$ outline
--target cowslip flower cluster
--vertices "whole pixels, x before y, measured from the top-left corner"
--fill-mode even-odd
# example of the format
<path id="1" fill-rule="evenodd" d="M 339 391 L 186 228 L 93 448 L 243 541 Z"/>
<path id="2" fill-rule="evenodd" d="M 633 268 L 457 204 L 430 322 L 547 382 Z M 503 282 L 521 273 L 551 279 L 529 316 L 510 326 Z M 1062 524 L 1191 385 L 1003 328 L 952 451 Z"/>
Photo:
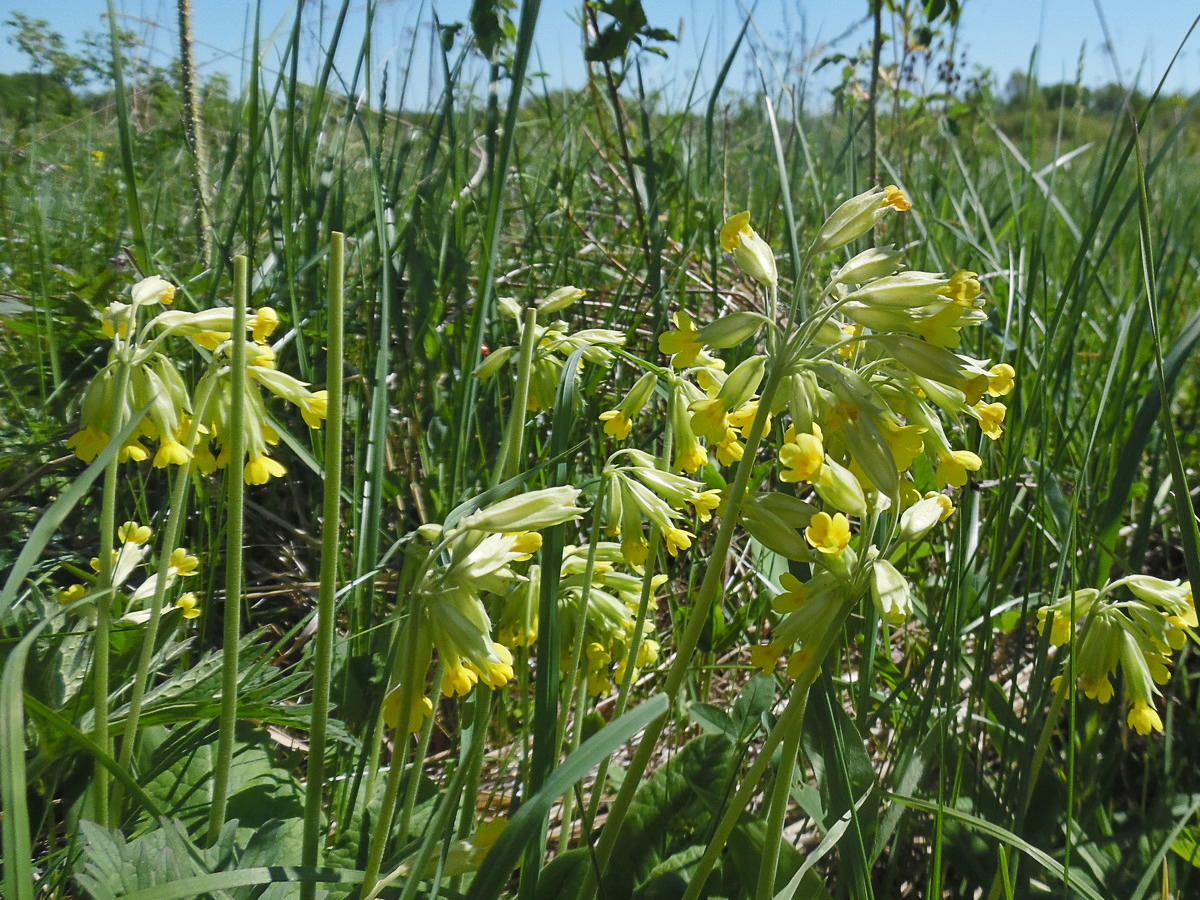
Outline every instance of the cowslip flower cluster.
<path id="1" fill-rule="evenodd" d="M 159 589 L 159 573 L 156 566 L 136 587 L 128 587 L 131 578 L 143 567 L 148 568 L 146 558 L 150 551 L 151 529 L 134 521 L 127 521 L 117 528 L 119 548 L 111 550 L 111 603 L 121 622 L 136 625 L 145 624 L 152 614 L 144 605 Z M 199 560 L 183 547 L 173 549 L 168 560 L 163 591 L 170 591 L 177 579 L 195 576 L 199 570 Z M 87 598 L 93 591 L 93 583 L 75 582 L 57 593 L 56 599 L 65 606 Z M 175 600 L 174 607 L 181 611 L 181 617 L 186 620 L 198 618 L 201 613 L 195 592 L 186 591 Z M 84 604 L 81 615 L 90 620 L 95 618 L 94 604 Z M 102 563 L 98 557 L 90 560 L 92 572 L 100 573 Z"/>
<path id="2" fill-rule="evenodd" d="M 1076 639 L 1075 658 L 1076 682 L 1086 696 L 1103 704 L 1110 701 L 1115 693 L 1111 678 L 1121 669 L 1128 706 L 1127 724 L 1141 735 L 1163 730 L 1163 724 L 1155 705 L 1155 697 L 1162 695 L 1157 686 L 1168 683 L 1173 653 L 1183 648 L 1189 635 L 1196 639 L 1197 616 L 1190 584 L 1144 575 L 1134 575 L 1114 580 L 1100 589 L 1083 589 L 1072 592 L 1037 611 L 1039 633 L 1050 627 L 1050 643 L 1058 647 Z M 1055 689 L 1062 688 L 1062 674 L 1054 679 Z"/>
<path id="3" fill-rule="evenodd" d="M 112 343 L 107 364 L 87 386 L 81 403 L 81 429 L 66 442 L 81 460 L 91 462 L 109 443 L 109 429 L 114 421 L 122 425 L 147 403 L 150 407 L 118 452 L 118 460 L 140 462 L 150 458 L 151 450 L 143 441 L 156 442 L 152 464 L 159 468 L 191 462 L 205 475 L 229 464 L 228 440 L 232 390 L 233 309 L 224 306 L 195 312 L 165 308 L 139 326 L 141 311 L 172 304 L 176 288 L 159 276 L 150 276 L 132 287 L 130 303 L 110 303 L 101 316 L 102 329 Z M 318 428 L 326 414 L 326 391 L 310 391 L 305 383 L 275 368 L 274 351 L 266 341 L 278 325 L 278 315 L 271 307 L 261 307 L 247 317 L 245 334 L 247 369 L 244 427 L 248 455 L 242 473 L 247 484 L 262 484 L 287 472 L 268 450 L 281 439 L 268 414 L 261 388 L 297 406 L 309 427 Z M 189 391 L 179 371 L 179 347 L 186 344 L 205 355 L 209 363 L 194 391 Z M 126 374 L 124 391 L 119 392 L 122 369 Z"/>
<path id="4" fill-rule="evenodd" d="M 482 599 L 488 594 L 504 595 L 518 584 L 525 585 L 529 579 L 512 568 L 513 564 L 528 561 L 541 546 L 539 530 L 579 518 L 586 511 L 576 505 L 580 491 L 570 486 L 528 492 L 490 505 L 467 516 L 448 529 L 436 524 L 422 527 L 418 532 L 428 543 L 421 574 L 413 588 L 416 614 L 409 626 L 416 629 L 417 660 L 409 660 L 410 671 L 426 671 L 435 649 L 443 672 L 440 688 L 444 696 L 465 696 L 480 683 L 492 689 L 504 686 L 513 676 L 513 657 L 507 646 L 492 638 L 492 623 Z M 433 702 L 425 693 L 423 683 L 406 692 L 402 681 L 389 692 L 384 707 L 387 724 L 413 732 L 420 730 L 423 720 L 432 714 Z M 410 699 L 406 713 L 401 708 L 405 695 Z"/>
<path id="5" fill-rule="evenodd" d="M 611 329 L 589 328 L 571 331 L 566 321 L 557 319 L 544 324 L 537 322 L 533 337 L 535 349 L 530 376 L 529 390 L 526 408 L 529 413 L 553 408 L 565 361 L 574 351 L 582 349 L 584 362 L 607 367 L 615 360 L 612 349 L 625 343 L 625 334 Z M 506 297 L 498 301 L 500 312 L 517 322 L 518 332 L 516 343 L 491 350 L 474 372 L 483 381 L 497 375 L 518 352 L 525 326 L 522 306 L 514 298 Z M 583 290 L 568 286 L 560 288 L 533 304 L 538 316 L 548 316 L 566 309 L 585 295 Z"/>
<path id="6" fill-rule="evenodd" d="M 646 563 L 649 547 L 645 530 L 646 522 L 660 531 L 669 555 L 674 556 L 690 547 L 696 535 L 682 527 L 688 508 L 703 522 L 709 521 L 721 500 L 719 491 L 707 489 L 700 483 L 660 466 L 658 459 L 643 451 L 630 448 L 613 454 L 601 475 L 606 482 L 604 514 L 607 535 L 620 538 L 620 547 L 625 563 L 638 569 Z M 623 457 L 627 463 L 618 464 Z"/>
<path id="7" fill-rule="evenodd" d="M 691 474 L 708 465 L 732 466 L 743 460 L 756 420 L 775 460 L 780 489 L 750 491 L 737 513 L 750 534 L 773 551 L 810 565 L 806 582 L 785 575 L 767 642 L 752 651 L 754 663 L 771 672 L 786 654 L 791 673 L 807 664 L 807 647 L 789 654 L 790 648 L 822 633 L 849 604 L 869 594 L 883 623 L 899 624 L 913 611 L 913 590 L 891 560 L 903 544 L 921 540 L 954 512 L 951 489 L 963 487 L 984 461 L 961 443 L 962 428 L 973 421 L 990 441 L 1002 437 L 1006 408 L 998 399 L 1013 390 L 1016 373 L 1011 366 L 958 353 L 962 330 L 987 321 L 981 283 L 975 273 L 904 271 L 903 255 L 889 245 L 871 247 L 832 266 L 803 320 L 777 313 L 779 278 L 771 246 L 751 227 L 749 213 L 737 213 L 721 228 L 721 245 L 766 294 L 761 310 L 733 312 L 701 327 L 685 310 L 674 314 L 675 329 L 659 336 L 659 350 L 670 357 L 666 391 L 675 472 Z M 850 198 L 830 216 L 813 241 L 806 257 L 816 267 L 821 255 L 841 250 L 891 215 L 912 209 L 905 192 L 892 185 Z M 635 388 L 606 420 L 621 423 L 608 434 L 623 440 L 634 414 L 651 399 L 648 391 Z M 719 351 L 741 346 L 740 362 L 729 372 Z M 663 532 L 677 524 L 659 511 Z M 620 505 L 631 496 L 621 480 Z"/>
<path id="8" fill-rule="evenodd" d="M 625 562 L 620 545 L 603 540 L 596 545 L 589 578 L 588 560 L 590 548 L 586 545 L 565 547 L 561 564 L 557 607 L 563 647 L 559 670 L 569 673 L 573 648 L 581 639 L 588 691 L 594 696 L 605 694 L 624 679 L 634 643 L 638 646 L 633 675 L 636 680 L 640 670 L 657 662 L 661 647 L 654 635 L 654 624 L 647 618 L 638 633 L 637 615 L 644 579 L 619 569 Z M 531 566 L 527 583 L 518 586 L 507 595 L 498 630 L 499 641 L 512 650 L 533 646 L 537 639 L 540 580 L 538 566 Z M 667 582 L 667 575 L 651 576 L 649 608 L 656 608 L 653 592 Z"/>

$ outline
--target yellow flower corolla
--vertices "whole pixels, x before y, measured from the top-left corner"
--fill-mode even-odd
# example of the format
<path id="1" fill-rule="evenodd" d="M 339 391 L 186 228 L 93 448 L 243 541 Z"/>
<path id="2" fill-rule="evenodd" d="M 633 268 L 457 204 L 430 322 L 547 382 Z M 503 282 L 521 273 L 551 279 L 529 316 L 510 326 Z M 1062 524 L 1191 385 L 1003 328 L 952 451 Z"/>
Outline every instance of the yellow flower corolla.
<path id="1" fill-rule="evenodd" d="M 87 587 L 81 583 L 75 583 L 60 591 L 55 595 L 55 599 L 60 603 L 64 605 L 68 605 L 84 597 L 87 593 Z"/>
<path id="2" fill-rule="evenodd" d="M 131 460 L 135 462 L 141 462 L 149 458 L 149 451 L 134 437 L 121 446 L 118 452 L 118 462 L 125 462 Z"/>
<path id="3" fill-rule="evenodd" d="M 881 207 L 889 207 L 899 212 L 904 212 L 912 209 L 912 204 L 904 191 L 894 184 L 889 184 L 883 189 L 884 196 L 881 202 Z"/>
<path id="4" fill-rule="evenodd" d="M 771 675 L 777 667 L 779 655 L 779 650 L 770 644 L 765 645 L 755 645 L 750 648 L 750 657 L 752 665 L 761 670 L 764 675 Z"/>
<path id="5" fill-rule="evenodd" d="M 776 595 L 771 602 L 772 609 L 778 613 L 783 614 L 794 612 L 800 608 L 808 599 L 810 591 L 808 587 L 788 571 L 780 575 L 780 583 L 785 592 Z"/>
<path id="6" fill-rule="evenodd" d="M 712 514 L 720 505 L 722 501 L 720 492 L 716 490 L 709 490 L 698 493 L 697 496 L 690 501 L 692 505 L 702 522 L 707 522 L 712 518 Z"/>
<path id="7" fill-rule="evenodd" d="M 977 273 L 964 270 L 958 270 L 952 275 L 948 284 L 937 290 L 937 293 L 952 300 L 960 306 L 973 307 L 981 291 L 981 287 Z"/>
<path id="8" fill-rule="evenodd" d="M 785 434 L 785 442 L 779 451 L 779 460 L 784 469 L 780 474 L 780 480 L 790 483 L 809 481 L 818 475 L 823 465 L 825 456 L 823 443 L 820 437 L 815 434 L 804 432 L 797 434 L 791 425 Z"/>
<path id="9" fill-rule="evenodd" d="M 272 307 L 262 307 L 257 310 L 254 315 L 248 317 L 246 326 L 251 329 L 254 342 L 263 343 L 272 334 L 278 325 L 279 321 L 278 315 Z"/>
<path id="10" fill-rule="evenodd" d="M 430 699 L 415 691 L 411 698 L 410 707 L 404 718 L 403 728 L 406 733 L 416 733 L 420 731 L 425 720 L 431 717 L 433 713 L 433 706 Z M 385 723 L 392 728 L 400 728 L 400 722 L 402 687 L 398 685 L 387 696 L 384 701 L 383 710 Z"/>
<path id="11" fill-rule="evenodd" d="M 1129 713 L 1127 719 L 1129 726 L 1143 736 L 1149 735 L 1153 731 L 1163 732 L 1163 724 L 1159 715 L 1154 707 L 1144 702 L 1139 702 L 1134 704 Z"/>
<path id="12" fill-rule="evenodd" d="M 1079 680 L 1079 687 L 1089 699 L 1093 699 L 1102 704 L 1108 703 L 1114 695 L 1114 689 L 1107 674 L 1102 674 L 1098 676 L 1082 676 Z"/>
<path id="13" fill-rule="evenodd" d="M 302 417 L 308 426 L 315 429 L 320 427 L 321 423 L 327 416 L 327 390 L 320 390 L 301 398 L 300 405 Z"/>
<path id="14" fill-rule="evenodd" d="M 470 669 L 462 665 L 461 661 L 456 659 L 445 659 L 446 669 L 442 679 L 441 690 L 446 697 L 467 695 L 478 681 L 478 675 Z"/>
<path id="15" fill-rule="evenodd" d="M 971 407 L 977 417 L 982 431 L 988 437 L 993 440 L 999 439 L 1002 434 L 1002 425 L 1006 412 L 1006 406 L 1001 403 L 988 403 L 980 402 Z"/>
<path id="16" fill-rule="evenodd" d="M 664 530 L 664 536 L 666 540 L 668 553 L 673 557 L 678 555 L 679 551 L 688 549 L 691 545 L 691 539 L 695 536 L 690 533 L 681 529 L 673 527 L 669 527 Z"/>
<path id="17" fill-rule="evenodd" d="M 195 557 L 188 554 L 185 548 L 180 547 L 173 550 L 171 554 L 169 564 L 171 572 L 182 577 L 194 576 L 198 573 L 199 560 Z"/>
<path id="18" fill-rule="evenodd" d="M 1000 363 L 993 366 L 988 372 L 988 383 L 987 394 L 997 397 L 1006 395 L 1013 390 L 1015 383 L 1015 370 L 1010 364 Z"/>
<path id="19" fill-rule="evenodd" d="M 625 439 L 631 432 L 633 422 L 619 409 L 613 409 L 601 413 L 599 417 L 600 421 L 605 423 L 603 433 L 621 440 Z"/>
<path id="20" fill-rule="evenodd" d="M 139 545 L 144 545 L 150 538 L 152 533 L 149 526 L 141 525 L 135 521 L 127 521 L 117 528 L 117 538 L 123 543 L 133 543 Z"/>
<path id="21" fill-rule="evenodd" d="M 977 471 L 982 467 L 982 461 L 978 455 L 970 451 L 964 450 L 957 450 L 940 457 L 936 471 L 936 478 L 939 485 L 946 486 L 963 487 L 969 479 L 967 473 Z"/>
<path id="22" fill-rule="evenodd" d="M 741 460 L 744 454 L 744 445 L 737 440 L 737 432 L 730 428 L 725 430 L 725 437 L 717 444 L 715 451 L 718 461 L 722 465 L 732 465 Z"/>
<path id="23" fill-rule="evenodd" d="M 805 532 L 806 539 L 813 548 L 825 554 L 838 554 L 848 545 L 850 537 L 850 527 L 848 518 L 840 512 L 831 517 L 828 513 L 822 511 L 815 514 Z"/>
<path id="24" fill-rule="evenodd" d="M 484 660 L 479 664 L 471 664 L 477 671 L 481 682 L 492 688 L 502 687 L 514 678 L 514 671 L 512 667 L 513 659 L 511 652 L 504 645 L 497 642 L 491 642 L 493 658 Z"/>
<path id="25" fill-rule="evenodd" d="M 713 443 L 721 441 L 725 435 L 728 427 L 727 422 L 727 410 L 722 400 L 718 397 L 698 400 L 691 404 L 691 427 L 694 433 Z"/>
<path id="26" fill-rule="evenodd" d="M 662 353 L 671 356 L 671 366 L 680 369 L 694 366 L 705 349 L 699 338 L 699 333 L 688 314 L 679 310 L 673 315 L 677 330 L 665 332 L 658 337 L 659 348 Z"/>
<path id="27" fill-rule="evenodd" d="M 244 468 L 244 479 L 246 484 L 253 485 L 259 485 L 267 483 L 273 477 L 281 477 L 286 474 L 286 468 L 276 460 L 264 455 L 251 455 Z"/>
<path id="28" fill-rule="evenodd" d="M 737 263 L 747 274 L 766 287 L 774 287 L 778 281 L 777 269 L 774 254 L 770 247 L 749 224 L 750 216 L 748 210 L 729 217 L 720 231 L 720 242 L 724 250 L 731 253 Z"/>
<path id="29" fill-rule="evenodd" d="M 104 432 L 91 427 L 86 427 L 69 438 L 66 445 L 69 449 L 73 450 L 77 457 L 85 462 L 91 462 L 108 444 L 109 436 Z"/>
<path id="30" fill-rule="evenodd" d="M 175 439 L 169 436 L 163 438 L 153 460 L 153 467 L 158 468 L 165 468 L 170 465 L 182 465 L 192 459 L 192 452 Z"/>
<path id="31" fill-rule="evenodd" d="M 185 592 L 176 602 L 175 606 L 182 611 L 182 618 L 188 620 L 198 618 L 201 614 L 196 596 L 193 592 Z"/>
<path id="32" fill-rule="evenodd" d="M 534 531 L 527 531 L 515 534 L 516 539 L 511 549 L 512 553 L 516 554 L 515 559 L 519 561 L 529 560 L 534 552 L 541 548 L 543 541 L 542 535 Z"/>

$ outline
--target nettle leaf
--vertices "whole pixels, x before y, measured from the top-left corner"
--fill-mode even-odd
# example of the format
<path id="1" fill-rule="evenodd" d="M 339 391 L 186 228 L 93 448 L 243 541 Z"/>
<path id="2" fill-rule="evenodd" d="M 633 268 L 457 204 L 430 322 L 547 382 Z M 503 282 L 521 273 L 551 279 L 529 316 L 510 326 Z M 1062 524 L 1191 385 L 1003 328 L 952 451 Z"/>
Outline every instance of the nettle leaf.
<path id="1" fill-rule="evenodd" d="M 661 862 L 692 846 L 705 846 L 712 817 L 709 809 L 720 808 L 720 801 L 736 773 L 737 761 L 734 743 L 726 735 L 708 734 L 692 740 L 675 756 L 651 775 L 636 793 L 612 856 L 622 861 L 622 865 L 614 867 L 605 887 L 609 896 L 632 896 L 635 887 L 647 880 Z"/>
<path id="2" fill-rule="evenodd" d="M 82 867 L 75 878 L 93 900 L 114 900 L 136 891 L 167 884 L 173 881 L 231 867 L 236 860 L 235 841 L 237 822 L 227 822 L 212 847 L 202 851 L 187 839 L 182 822 L 163 819 L 162 826 L 127 842 L 121 831 L 110 831 L 95 823 L 84 820 L 78 824 L 83 838 Z M 229 893 L 221 892 L 212 896 L 233 899 Z"/>
<path id="3" fill-rule="evenodd" d="M 240 820 L 242 827 L 259 828 L 272 819 L 303 818 L 303 789 L 288 772 L 274 766 L 274 747 L 267 735 L 243 722 L 238 728 L 229 778 L 228 816 Z M 150 753 L 149 771 L 155 774 L 144 783 L 145 791 L 166 812 L 181 819 L 190 828 L 199 828 L 206 822 L 212 802 L 213 774 L 217 748 L 215 740 L 194 743 L 197 733 L 189 729 L 187 733 L 194 741 L 188 744 L 170 739 L 170 733 L 154 732 L 163 739 Z"/>

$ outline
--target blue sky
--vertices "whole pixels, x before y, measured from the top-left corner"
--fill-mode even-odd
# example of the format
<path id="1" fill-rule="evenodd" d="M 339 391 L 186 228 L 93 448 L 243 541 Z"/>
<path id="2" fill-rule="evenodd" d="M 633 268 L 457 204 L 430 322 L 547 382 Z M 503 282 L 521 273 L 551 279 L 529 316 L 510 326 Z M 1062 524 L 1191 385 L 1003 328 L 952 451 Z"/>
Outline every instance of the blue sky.
<path id="1" fill-rule="evenodd" d="M 1012 71 L 1026 69 L 1037 46 L 1036 74 L 1042 82 L 1073 81 L 1080 70 L 1085 84 L 1103 84 L 1118 74 L 1123 83 L 1153 88 L 1200 9 L 1192 0 L 966 0 L 957 42 L 969 64 L 991 69 L 1002 89 Z M 667 61 L 647 60 L 648 82 L 682 98 L 694 76 L 705 91 L 732 44 L 748 7 L 753 9 L 751 40 L 734 67 L 733 84 L 741 85 L 761 66 L 768 84 L 776 84 L 784 75 L 774 68 L 786 48 L 798 63 L 835 51 L 852 52 L 869 40 L 865 0 L 759 0 L 755 5 L 692 0 L 644 0 L 651 24 L 671 29 L 679 38 Z M 197 57 L 202 73 L 223 72 L 237 87 L 248 64 L 246 55 L 255 4 L 246 0 L 193 0 Z M 578 86 L 583 80 L 577 2 L 542 0 L 534 69 L 545 73 L 550 86 Z M 409 57 L 412 27 L 436 13 L 443 22 L 465 21 L 471 0 L 381 0 L 373 38 L 379 69 L 388 60 L 393 85 L 398 66 Z M 166 64 L 176 52 L 176 0 L 115 0 L 122 26 L 140 34 L 156 63 Z M 87 29 L 101 29 L 106 0 L 0 0 L 0 21 L 15 11 L 46 20 L 72 44 Z M 308 49 L 301 68 L 314 71 L 322 35 L 328 33 L 339 4 L 336 0 L 307 0 L 304 17 Z M 1168 89 L 1188 93 L 1200 90 L 1200 32 L 1189 39 L 1168 81 Z M 261 0 L 263 41 L 284 43 L 294 14 L 296 0 Z M 363 35 L 364 2 L 354 0 L 340 58 L 348 65 L 354 58 Z M 423 98 L 428 88 L 428 45 L 418 41 L 409 97 Z M 27 70 L 27 62 L 6 39 L 0 45 L 0 73 Z M 830 69 L 815 77 L 811 94 L 822 90 L 834 75 Z M 1113 39 L 1112 54 L 1107 51 L 1100 12 Z M 279 55 L 268 48 L 262 62 L 270 70 Z M 754 46 L 772 48 L 777 53 L 751 53 Z"/>

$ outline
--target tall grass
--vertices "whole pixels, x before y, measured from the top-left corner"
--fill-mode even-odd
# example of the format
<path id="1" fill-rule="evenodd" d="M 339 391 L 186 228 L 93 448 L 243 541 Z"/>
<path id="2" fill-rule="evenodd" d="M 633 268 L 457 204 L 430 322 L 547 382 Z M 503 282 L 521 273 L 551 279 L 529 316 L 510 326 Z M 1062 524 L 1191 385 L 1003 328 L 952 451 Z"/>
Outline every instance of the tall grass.
<path id="1" fill-rule="evenodd" d="M 325 46 L 309 44 L 299 4 L 276 76 L 252 65 L 242 96 L 202 107 L 212 150 L 211 234 L 197 239 L 189 148 L 174 117 L 149 109 L 117 67 L 110 102 L 93 117 L 11 137 L 0 162 L 0 261 L 23 308 L 4 319 L 3 500 L 8 533 L 1 633 L 5 896 L 295 896 L 468 896 L 584 894 L 627 861 L 629 886 L 679 897 L 711 869 L 710 896 L 1150 896 L 1190 896 L 1200 829 L 1193 749 L 1200 732 L 1195 666 L 1186 648 L 1164 693 L 1164 733 L 1143 738 L 1126 728 L 1122 705 L 1057 693 L 1051 680 L 1075 660 L 1037 631 L 1035 609 L 1071 591 L 1137 572 L 1187 579 L 1197 558 L 1187 480 L 1197 461 L 1195 375 L 1198 169 L 1194 106 L 1150 105 L 1107 122 L 1030 108 L 1018 125 L 917 104 L 877 118 L 880 179 L 904 186 L 916 208 L 887 233 L 917 269 L 978 271 L 993 310 L 962 351 L 1012 363 L 1019 373 L 1002 440 L 974 446 L 986 465 L 957 503 L 948 538 L 914 545 L 896 563 L 915 578 L 917 615 L 903 627 L 883 630 L 870 603 L 848 615 L 828 641 L 835 652 L 798 682 L 755 675 L 749 656 L 786 563 L 736 528 L 700 530 L 691 552 L 656 560 L 670 580 L 644 612 L 662 640 L 662 659 L 597 699 L 582 685 L 583 643 L 559 618 L 560 563 L 591 523 L 556 524 L 538 553 L 539 631 L 507 688 L 445 700 L 433 675 L 434 714 L 410 737 L 384 723 L 385 696 L 399 684 L 401 705 L 426 688 L 415 586 L 425 572 L 418 526 L 454 522 L 508 493 L 573 483 L 594 504 L 609 445 L 595 420 L 628 390 L 637 358 L 659 361 L 655 339 L 679 307 L 710 320 L 753 300 L 715 239 L 725 216 L 747 207 L 776 252 L 785 285 L 802 271 L 802 249 L 836 203 L 868 187 L 867 109 L 804 112 L 783 83 L 743 97 L 725 86 L 679 110 L 659 103 L 631 56 L 594 68 L 587 90 L 561 93 L 525 76 L 539 4 L 523 4 L 494 85 L 469 82 L 475 57 L 465 32 L 438 45 L 444 83 L 419 100 L 405 88 L 415 55 L 384 61 L 366 40 L 348 74 L 333 63 L 352 4 L 334 9 Z M 95 484 L 105 456 L 85 468 L 64 455 L 83 386 L 103 361 L 95 314 L 142 276 L 160 272 L 179 286 L 178 307 L 201 310 L 241 295 L 238 259 L 246 261 L 248 305 L 278 307 L 277 366 L 342 397 L 340 440 L 279 416 L 288 478 L 246 491 L 244 521 L 223 477 L 189 476 L 183 541 L 204 563 L 200 625 L 139 643 L 119 627 L 112 638 L 54 598 L 127 518 L 164 524 L 174 497 L 158 469 L 116 467 L 108 517 Z M 500 298 L 528 307 L 565 284 L 588 292 L 567 314 L 572 329 L 603 326 L 629 335 L 610 371 L 570 356 L 549 407 L 525 416 L 521 381 L 471 375 L 493 353 L 519 342 Z M 341 269 L 333 234 L 345 233 L 344 308 L 326 302 Z M 648 447 L 663 436 L 662 420 L 639 422 L 630 443 Z M 478 828 L 496 817 L 510 822 L 490 851 Z M 301 82 L 301 58 L 323 53 L 314 84 Z M 722 489 L 733 470 L 712 468 L 705 485 Z M 748 466 L 740 490 L 765 476 Z"/>

